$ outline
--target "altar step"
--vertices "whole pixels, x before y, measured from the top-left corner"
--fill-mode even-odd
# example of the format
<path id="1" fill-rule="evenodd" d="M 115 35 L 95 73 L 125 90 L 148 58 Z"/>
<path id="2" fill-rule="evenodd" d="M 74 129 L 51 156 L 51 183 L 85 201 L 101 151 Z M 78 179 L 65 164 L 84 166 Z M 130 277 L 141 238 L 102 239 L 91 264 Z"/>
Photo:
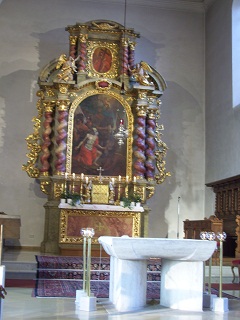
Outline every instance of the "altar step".
<path id="1" fill-rule="evenodd" d="M 37 264 L 35 256 L 40 254 L 39 252 L 19 251 L 14 250 L 13 252 L 9 251 L 3 253 L 2 265 L 5 265 L 6 269 L 6 274 L 5 279 L 36 279 L 37 275 Z M 232 282 L 231 261 L 235 258 L 223 258 L 223 278 L 227 278 L 228 282 Z M 214 282 L 218 282 L 219 276 L 219 265 L 213 265 L 211 271 L 211 275 Z M 209 267 L 206 262 L 205 274 L 206 282 L 208 279 Z M 236 269 L 236 275 L 238 274 Z M 151 272 L 148 273 L 151 274 Z M 238 279 L 235 280 L 238 281 Z"/>
<path id="2" fill-rule="evenodd" d="M 24 262 L 11 262 L 7 261 L 2 263 L 5 265 L 6 269 L 6 273 L 5 278 L 8 279 L 36 279 L 36 273 L 37 265 L 36 263 Z"/>

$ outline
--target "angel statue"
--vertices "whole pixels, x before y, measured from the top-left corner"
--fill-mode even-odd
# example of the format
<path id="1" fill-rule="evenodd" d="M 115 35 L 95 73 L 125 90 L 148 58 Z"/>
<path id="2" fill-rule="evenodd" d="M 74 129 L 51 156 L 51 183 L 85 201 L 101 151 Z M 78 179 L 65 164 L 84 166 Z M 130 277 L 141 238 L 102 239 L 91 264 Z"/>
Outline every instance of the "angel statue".
<path id="1" fill-rule="evenodd" d="M 129 69 L 130 72 L 132 77 L 135 81 L 139 82 L 139 84 L 146 86 L 152 86 L 153 84 L 154 83 L 149 81 L 149 76 L 148 72 L 153 72 L 152 68 L 146 62 L 142 61 L 139 63 L 135 65 L 137 66 L 133 69 Z"/>
<path id="2" fill-rule="evenodd" d="M 56 69 L 60 69 L 60 71 L 57 76 L 59 80 L 68 81 L 72 81 L 73 79 L 73 74 L 78 71 L 75 64 L 78 59 L 79 59 L 79 55 L 75 60 L 73 57 L 69 56 L 69 58 L 67 58 L 66 54 L 62 54 L 59 58 L 56 67 Z"/>

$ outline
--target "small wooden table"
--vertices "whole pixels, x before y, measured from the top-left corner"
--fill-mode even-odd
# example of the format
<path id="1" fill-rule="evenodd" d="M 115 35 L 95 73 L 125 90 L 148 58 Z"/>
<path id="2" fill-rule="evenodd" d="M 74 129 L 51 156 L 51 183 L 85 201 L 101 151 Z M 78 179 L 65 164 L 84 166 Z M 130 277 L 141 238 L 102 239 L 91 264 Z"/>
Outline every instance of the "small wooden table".
<path id="1" fill-rule="evenodd" d="M 0 225 L 3 225 L 3 239 L 20 239 L 20 229 L 21 223 L 20 216 L 14 215 L 0 214 Z"/>

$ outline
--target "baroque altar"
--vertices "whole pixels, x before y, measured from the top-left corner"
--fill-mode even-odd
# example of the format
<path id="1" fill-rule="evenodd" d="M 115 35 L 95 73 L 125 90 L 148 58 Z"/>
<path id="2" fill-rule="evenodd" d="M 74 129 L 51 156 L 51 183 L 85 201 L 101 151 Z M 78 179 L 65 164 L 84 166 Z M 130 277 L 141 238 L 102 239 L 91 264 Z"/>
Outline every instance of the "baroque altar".
<path id="1" fill-rule="evenodd" d="M 67 227 L 65 218 L 74 213 L 76 222 L 82 220 L 85 214 L 90 215 L 86 205 L 90 206 L 91 217 L 99 218 L 99 212 L 94 205 L 111 206 L 111 210 L 102 210 L 111 221 L 115 214 L 122 217 L 119 226 L 133 214 L 138 217 L 138 233 L 132 231 L 131 237 L 147 237 L 149 207 L 146 201 L 154 195 L 156 184 L 162 183 L 170 173 L 166 171 L 164 159 L 167 151 L 167 146 L 162 140 L 163 125 L 159 124 L 161 97 L 166 87 L 163 77 L 145 61 L 135 62 L 136 39 L 141 35 L 133 30 L 113 21 L 103 20 L 95 20 L 84 23 L 78 23 L 66 27 L 69 37 L 69 53 L 61 53 L 41 70 L 38 82 L 39 87 L 37 107 L 38 115 L 33 119 L 35 131 L 26 138 L 28 150 L 28 161 L 22 168 L 31 177 L 39 180 L 41 189 L 48 197 L 45 207 L 45 225 L 44 238 L 41 246 L 42 252 L 57 253 L 64 246 L 80 248 L 81 244 L 80 230 L 70 238 L 62 233 Z M 63 194 L 80 197 L 83 206 L 65 209 L 58 205 Z M 121 207 L 119 212 L 121 198 L 129 199 L 134 196 L 141 199 L 143 211 Z M 135 217 L 128 220 L 128 230 L 135 228 Z M 103 228 L 105 235 L 110 225 L 105 221 Z M 123 229 L 114 235 L 120 236 L 125 234 Z"/>

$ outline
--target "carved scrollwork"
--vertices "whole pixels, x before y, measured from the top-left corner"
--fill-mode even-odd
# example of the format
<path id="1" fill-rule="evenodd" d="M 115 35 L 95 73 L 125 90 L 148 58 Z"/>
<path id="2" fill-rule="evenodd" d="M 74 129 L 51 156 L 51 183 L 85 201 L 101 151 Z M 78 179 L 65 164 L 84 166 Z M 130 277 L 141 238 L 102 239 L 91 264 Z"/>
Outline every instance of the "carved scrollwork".
<path id="1" fill-rule="evenodd" d="M 167 176 L 171 176 L 171 173 L 166 171 L 164 158 L 168 149 L 167 145 L 161 139 L 162 134 L 161 131 L 165 128 L 161 125 L 156 124 L 156 133 L 155 140 L 157 145 L 157 149 L 155 152 L 156 166 L 159 172 L 159 173 L 155 175 L 155 179 L 158 185 L 164 182 Z"/>
<path id="2" fill-rule="evenodd" d="M 38 116 L 33 118 L 32 120 L 34 123 L 34 130 L 33 134 L 31 134 L 25 139 L 27 142 L 27 149 L 31 151 L 26 155 L 29 159 L 26 164 L 22 166 L 22 170 L 26 171 L 30 178 L 38 178 L 40 173 L 39 169 L 36 167 L 36 163 L 40 152 L 41 152 L 40 140 L 40 136 L 39 131 L 41 127 L 41 119 L 43 112 L 43 107 L 41 103 L 41 100 L 38 100 L 37 105 L 38 112 Z"/>

